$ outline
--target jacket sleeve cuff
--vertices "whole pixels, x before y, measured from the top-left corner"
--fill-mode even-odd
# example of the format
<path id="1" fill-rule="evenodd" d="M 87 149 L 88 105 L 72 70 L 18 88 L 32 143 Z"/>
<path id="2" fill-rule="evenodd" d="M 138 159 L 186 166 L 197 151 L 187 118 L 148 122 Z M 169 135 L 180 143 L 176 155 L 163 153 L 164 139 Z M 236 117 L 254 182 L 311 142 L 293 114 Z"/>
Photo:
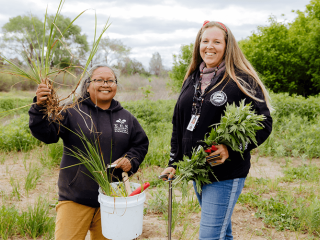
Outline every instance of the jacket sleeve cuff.
<path id="1" fill-rule="evenodd" d="M 45 109 L 45 107 L 37 105 L 37 99 L 36 95 L 33 99 L 33 103 L 32 107 L 37 111 L 39 111 Z"/>

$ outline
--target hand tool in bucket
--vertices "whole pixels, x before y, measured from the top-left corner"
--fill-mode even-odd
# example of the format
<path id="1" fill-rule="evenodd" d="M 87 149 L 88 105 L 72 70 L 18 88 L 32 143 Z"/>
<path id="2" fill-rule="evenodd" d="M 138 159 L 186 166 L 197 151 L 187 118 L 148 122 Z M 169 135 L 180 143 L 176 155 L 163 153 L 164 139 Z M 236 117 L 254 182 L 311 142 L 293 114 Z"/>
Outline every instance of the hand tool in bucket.
<path id="1" fill-rule="evenodd" d="M 167 181 L 169 184 L 169 188 L 168 205 L 168 240 L 171 240 L 171 234 L 172 218 L 172 181 L 174 180 L 174 176 L 171 180 L 168 179 Z M 169 172 L 168 174 L 161 175 L 158 177 L 159 179 L 168 178 Z"/>
<path id="2" fill-rule="evenodd" d="M 128 173 L 126 172 L 122 172 L 122 174 L 123 182 L 124 182 L 127 194 L 128 197 L 131 193 L 130 182 L 129 183 Z"/>
<path id="3" fill-rule="evenodd" d="M 127 194 L 128 197 L 130 195 L 132 191 L 131 192 L 130 184 L 128 176 L 128 173 L 126 172 L 122 172 L 122 176 L 125 187 Z M 116 164 L 112 164 L 114 165 L 108 165 L 107 168 L 115 168 Z"/>

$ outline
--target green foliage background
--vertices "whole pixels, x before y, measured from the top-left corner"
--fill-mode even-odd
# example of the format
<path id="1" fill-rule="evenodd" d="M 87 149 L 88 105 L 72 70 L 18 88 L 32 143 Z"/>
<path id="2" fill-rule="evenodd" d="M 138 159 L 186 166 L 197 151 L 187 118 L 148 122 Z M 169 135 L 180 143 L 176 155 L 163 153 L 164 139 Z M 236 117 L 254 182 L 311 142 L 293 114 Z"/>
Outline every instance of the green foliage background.
<path id="1" fill-rule="evenodd" d="M 320 0 L 311 0 L 304 12 L 300 11 L 296 11 L 297 17 L 290 23 L 278 22 L 275 16 L 270 16 L 268 26 L 259 26 L 253 34 L 245 39 L 239 41 L 239 45 L 246 57 L 256 69 L 267 88 L 276 93 L 287 92 L 291 95 L 295 94 L 305 96 L 317 95 L 320 91 L 320 4 Z M 173 91 L 179 92 L 192 57 L 193 43 L 189 45 L 182 45 L 178 55 L 173 55 L 173 65 L 172 69 L 169 73 L 171 80 L 169 84 Z"/>
<path id="2" fill-rule="evenodd" d="M 274 16 L 269 17 L 269 26 L 259 26 L 256 32 L 247 38 L 239 42 L 240 47 L 247 58 L 261 75 L 264 82 L 267 87 L 276 93 L 285 92 L 306 96 L 315 95 L 320 92 L 320 23 L 320 0 L 311 0 L 304 12 L 296 11 L 297 16 L 292 23 L 278 22 Z"/>
<path id="3" fill-rule="evenodd" d="M 172 69 L 169 73 L 169 78 L 170 76 L 171 80 L 168 84 L 174 92 L 179 92 L 182 86 L 183 81 L 189 65 L 191 62 L 192 55 L 194 44 L 192 43 L 189 45 L 182 45 L 180 49 L 180 53 L 178 55 L 174 54 L 173 57 L 174 60 Z"/>
<path id="4" fill-rule="evenodd" d="M 320 157 L 320 97 L 316 96 L 305 98 L 301 96 L 291 96 L 287 93 L 276 94 L 272 93 L 271 95 L 273 107 L 276 109 L 272 114 L 273 118 L 273 132 L 267 141 L 258 148 L 260 153 L 271 156 L 289 156 L 309 158 L 314 157 Z M 146 132 L 150 141 L 149 151 L 143 164 L 148 166 L 153 165 L 165 167 L 169 158 L 172 127 L 171 123 L 175 101 L 173 100 L 159 100 L 157 101 L 144 100 L 125 102 L 121 105 L 135 115 Z M 23 115 L 0 127 L 0 148 L 6 151 L 19 150 L 27 150 L 41 144 L 31 136 L 28 126 L 28 107 L 19 110 L 14 113 Z M 13 97 L 0 98 L 0 110 L 6 110 L 31 103 L 31 99 L 26 98 L 17 99 Z"/>

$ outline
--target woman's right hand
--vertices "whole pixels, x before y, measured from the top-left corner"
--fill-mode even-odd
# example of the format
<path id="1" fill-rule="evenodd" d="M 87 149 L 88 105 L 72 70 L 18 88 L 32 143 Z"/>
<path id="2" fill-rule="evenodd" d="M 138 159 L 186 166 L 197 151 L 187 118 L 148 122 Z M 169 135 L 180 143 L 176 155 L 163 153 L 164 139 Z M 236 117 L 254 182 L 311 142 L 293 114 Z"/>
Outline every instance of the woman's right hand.
<path id="1" fill-rule="evenodd" d="M 47 96 L 50 95 L 51 95 L 51 91 L 47 86 L 47 85 L 42 83 L 40 84 L 39 84 L 36 92 L 37 102 L 36 104 L 39 106 L 43 105 L 45 102 L 46 99 L 47 101 Z"/>
<path id="2" fill-rule="evenodd" d="M 163 175 L 168 175 L 168 178 L 162 178 L 162 180 L 172 180 L 176 171 L 176 169 L 172 167 L 168 167 L 160 174 Z"/>

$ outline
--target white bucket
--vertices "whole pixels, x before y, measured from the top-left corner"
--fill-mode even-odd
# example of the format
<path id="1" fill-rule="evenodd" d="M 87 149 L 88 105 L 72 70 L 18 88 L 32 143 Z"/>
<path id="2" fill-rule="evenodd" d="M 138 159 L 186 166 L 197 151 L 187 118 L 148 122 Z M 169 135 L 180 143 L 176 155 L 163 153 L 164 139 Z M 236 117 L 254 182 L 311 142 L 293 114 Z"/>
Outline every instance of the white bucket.
<path id="1" fill-rule="evenodd" d="M 100 204 L 102 231 L 103 236 L 109 239 L 116 240 L 131 240 L 137 237 L 142 234 L 143 218 L 143 207 L 146 197 L 145 192 L 129 197 L 112 197 L 104 195 L 99 188 L 99 193 L 98 200 Z M 130 183 L 131 189 L 135 189 L 142 185 L 135 183 Z M 117 184 L 116 182 L 111 184 Z"/>

